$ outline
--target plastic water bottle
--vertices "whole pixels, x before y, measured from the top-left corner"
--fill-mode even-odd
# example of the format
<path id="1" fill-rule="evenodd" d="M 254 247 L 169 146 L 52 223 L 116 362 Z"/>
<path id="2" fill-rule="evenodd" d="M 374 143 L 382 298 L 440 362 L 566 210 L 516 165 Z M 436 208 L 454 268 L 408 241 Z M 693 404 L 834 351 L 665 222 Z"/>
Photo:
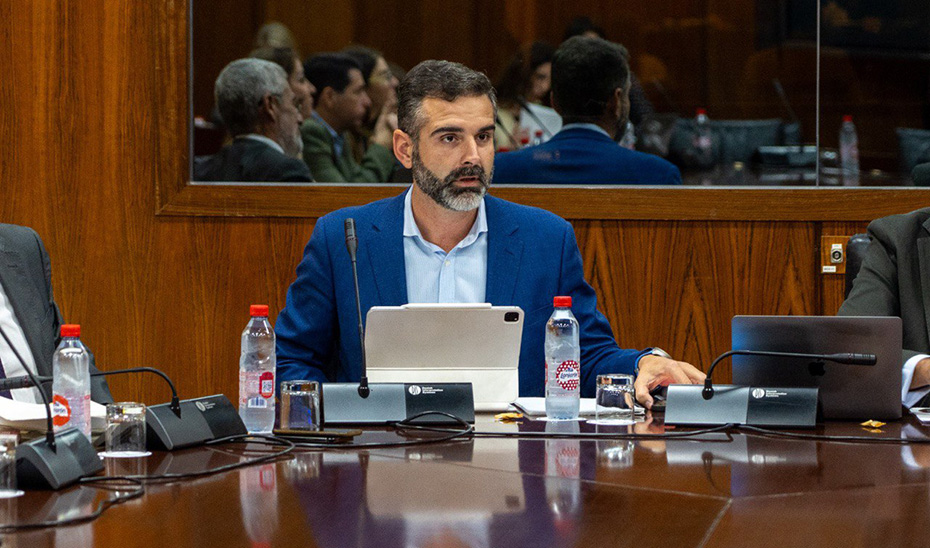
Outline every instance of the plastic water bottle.
<path id="1" fill-rule="evenodd" d="M 714 163 L 713 146 L 713 141 L 709 118 L 704 108 L 697 108 L 696 113 L 693 140 L 692 144 L 693 148 L 694 160 L 697 167 L 706 168 L 713 167 Z"/>
<path id="2" fill-rule="evenodd" d="M 634 126 L 631 122 L 627 121 L 625 126 L 623 135 L 618 144 L 622 147 L 626 148 L 630 150 L 635 150 L 637 139 Z"/>
<path id="3" fill-rule="evenodd" d="M 91 433 L 91 425 L 90 402 L 91 392 L 89 368 L 89 353 L 80 340 L 80 325 L 72 324 L 61 325 L 61 341 L 53 356 L 53 381 L 52 388 L 53 394 L 52 409 L 55 432 L 69 428 L 76 428 L 90 439 Z"/>
<path id="4" fill-rule="evenodd" d="M 570 296 L 558 296 L 553 299 L 555 309 L 547 323 L 544 346 L 546 363 L 546 414 L 549 419 L 572 420 L 578 418 L 580 402 L 580 358 L 579 325 L 571 310 L 572 300 Z"/>
<path id="5" fill-rule="evenodd" d="M 532 140 L 532 146 L 543 144 L 544 140 L 543 139 L 543 131 L 542 129 L 538 129 L 534 131 L 534 136 Z"/>
<path id="6" fill-rule="evenodd" d="M 249 433 L 271 433 L 275 419 L 275 370 L 276 364 L 274 331 L 268 319 L 268 305 L 251 305 L 250 310 L 251 319 L 242 333 L 239 381 L 239 413 Z"/>
<path id="7" fill-rule="evenodd" d="M 856 129 L 851 115 L 844 115 L 842 124 L 839 135 L 839 148 L 840 166 L 844 175 L 858 175 L 859 171 L 859 158 L 858 139 Z"/>

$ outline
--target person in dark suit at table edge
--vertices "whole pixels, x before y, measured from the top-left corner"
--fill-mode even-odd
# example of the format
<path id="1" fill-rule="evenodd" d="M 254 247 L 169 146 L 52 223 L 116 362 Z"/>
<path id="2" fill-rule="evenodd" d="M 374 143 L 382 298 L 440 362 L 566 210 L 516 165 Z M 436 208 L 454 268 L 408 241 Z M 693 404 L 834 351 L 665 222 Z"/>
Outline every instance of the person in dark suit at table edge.
<path id="1" fill-rule="evenodd" d="M 874 220 L 867 229 L 871 240 L 852 289 L 837 313 L 842 316 L 899 316 L 902 320 L 903 337 L 902 370 L 902 403 L 907 407 L 930 407 L 930 332 L 927 318 L 930 313 L 930 208 L 923 208 L 906 214 L 894 215 Z"/>
<path id="2" fill-rule="evenodd" d="M 36 232 L 27 227 L 0 223 L 0 325 L 33 373 L 43 376 L 52 376 L 52 356 L 60 341 L 61 313 L 54 299 L 51 282 L 51 269 L 49 257 L 41 240 Z M 0 337 L 0 377 L 13 377 L 26 375 L 23 365 L 4 339 Z M 104 404 L 113 402 L 105 377 L 91 377 L 91 396 L 93 401 Z M 0 392 L 0 396 L 27 403 L 41 403 L 41 397 L 33 387 Z M 96 372 L 93 353 L 89 370 Z"/>
<path id="3" fill-rule="evenodd" d="M 424 61 L 408 73 L 399 88 L 399 129 L 394 132 L 393 153 L 413 172 L 414 184 L 401 195 L 362 206 L 342 209 L 322 217 L 316 224 L 276 324 L 278 380 L 359 381 L 361 349 L 357 332 L 355 294 L 350 260 L 345 247 L 344 220 L 354 217 L 357 231 L 361 311 L 374 306 L 397 306 L 413 302 L 481 302 L 522 307 L 525 315 L 519 366 L 520 396 L 542 396 L 544 387 L 544 334 L 554 295 L 572 296 L 572 309 L 580 324 L 582 395 L 592 398 L 598 373 L 639 373 L 636 382 L 637 398 L 648 407 L 653 403 L 648 390 L 660 384 L 703 382 L 704 374 L 689 364 L 675 361 L 659 350 L 625 350 L 618 347 L 607 319 L 598 311 L 594 289 L 585 281 L 580 252 L 570 223 L 549 212 L 486 196 L 494 167 L 495 93 L 486 75 L 447 61 Z"/>
<path id="4" fill-rule="evenodd" d="M 280 182 L 308 182 L 313 180 L 309 168 L 299 157 L 302 150 L 300 100 L 288 83 L 286 71 L 275 63 L 261 59 L 247 58 L 233 61 L 223 69 L 215 84 L 215 97 L 222 119 L 234 140 L 219 152 L 211 156 L 194 158 L 194 181 L 225 181 L 246 182 L 257 181 Z"/>
<path id="5" fill-rule="evenodd" d="M 547 142 L 517 151 L 498 154 L 495 160 L 495 183 L 546 184 L 625 184 L 636 185 L 681 184 L 681 174 L 676 166 L 657 156 L 634 151 L 618 146 L 615 140 L 618 124 L 623 127 L 629 114 L 630 70 L 622 46 L 597 38 L 577 36 L 567 40 L 557 49 L 552 62 L 552 106 L 563 118 L 564 124 L 561 130 Z"/>

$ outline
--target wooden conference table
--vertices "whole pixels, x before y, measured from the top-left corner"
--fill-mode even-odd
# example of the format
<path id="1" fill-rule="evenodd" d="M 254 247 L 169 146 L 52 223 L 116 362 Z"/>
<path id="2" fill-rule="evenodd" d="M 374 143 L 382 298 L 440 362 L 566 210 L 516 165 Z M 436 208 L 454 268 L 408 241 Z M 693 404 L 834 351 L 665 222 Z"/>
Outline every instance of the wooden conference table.
<path id="1" fill-rule="evenodd" d="M 300 451 L 278 461 L 193 480 L 149 486 L 144 497 L 111 508 L 95 521 L 82 525 L 2 535 L 2 546 L 103 546 L 112 547 L 173 546 L 473 547 L 650 546 L 926 546 L 930 540 L 930 445 L 873 445 L 779 439 L 740 433 L 705 435 L 701 441 L 676 440 L 658 441 L 481 438 L 443 444 L 389 449 Z M 0 518 L 5 523 L 22 523 L 86 513 L 96 501 L 112 493 L 81 486 L 58 492 L 32 492 L 12 501 L 0 501 Z M 141 464 L 109 463 L 108 473 L 193 471 L 233 462 L 258 447 L 239 444 L 155 454 Z M 886 438 L 927 436 L 930 432 L 911 416 L 871 432 L 855 423 L 829 423 L 816 432 Z M 476 426 L 479 431 L 596 431 L 592 425 L 533 421 L 519 426 L 496 423 L 489 417 L 480 417 Z M 661 414 L 634 427 L 640 432 L 663 432 Z M 388 441 L 400 439 L 391 431 L 364 433 L 358 441 Z M 597 427 L 598 431 L 617 431 L 617 427 Z"/>

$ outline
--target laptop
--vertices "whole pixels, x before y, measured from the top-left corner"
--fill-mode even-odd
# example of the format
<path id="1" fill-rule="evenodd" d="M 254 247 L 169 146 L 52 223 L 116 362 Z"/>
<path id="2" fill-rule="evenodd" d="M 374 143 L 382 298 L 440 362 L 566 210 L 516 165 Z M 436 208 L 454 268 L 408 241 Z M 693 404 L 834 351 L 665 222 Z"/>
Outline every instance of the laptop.
<path id="1" fill-rule="evenodd" d="M 761 350 L 820 354 L 843 353 L 875 354 L 878 361 L 872 366 L 852 365 L 824 362 L 822 368 L 809 366 L 812 360 L 753 356 L 732 356 L 733 385 L 780 387 L 801 386 L 819 388 L 819 401 L 823 419 L 889 420 L 901 418 L 902 323 L 899 317 L 774 316 L 735 316 L 732 320 L 732 350 Z"/>
<path id="2" fill-rule="evenodd" d="M 518 396 L 519 388 L 518 369 L 524 317 L 523 310 L 515 306 L 492 306 L 488 303 L 441 304 L 425 303 L 391 307 L 372 307 L 367 314 L 365 340 L 365 349 L 369 382 L 428 383 L 472 383 L 476 411 L 505 411 Z"/>

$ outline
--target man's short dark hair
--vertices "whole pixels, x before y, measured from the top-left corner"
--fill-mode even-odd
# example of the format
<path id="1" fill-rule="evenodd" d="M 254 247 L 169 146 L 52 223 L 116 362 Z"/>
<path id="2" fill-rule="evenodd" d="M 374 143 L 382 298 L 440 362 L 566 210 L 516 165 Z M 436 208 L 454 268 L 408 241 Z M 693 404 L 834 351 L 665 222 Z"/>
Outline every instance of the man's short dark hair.
<path id="1" fill-rule="evenodd" d="M 625 49 L 620 45 L 598 38 L 577 36 L 567 40 L 557 49 L 553 58 L 552 71 L 552 94 L 565 123 L 580 122 L 595 122 L 601 119 L 608 104 L 616 89 L 621 87 L 626 88 L 630 80 L 630 72 Z"/>
<path id="2" fill-rule="evenodd" d="M 343 93 L 350 82 L 350 71 L 354 69 L 362 71 L 358 63 L 351 57 L 342 53 L 322 53 L 313 56 L 307 60 L 304 66 L 306 78 L 313 84 L 317 91 L 314 99 L 316 100 L 327 86 L 339 93 Z"/>
<path id="3" fill-rule="evenodd" d="M 484 73 L 473 70 L 459 63 L 436 60 L 427 60 L 418 64 L 405 75 L 398 88 L 398 127 L 416 141 L 425 122 L 422 118 L 421 108 L 424 98 L 436 98 L 451 102 L 461 97 L 487 96 L 491 102 L 495 116 L 497 111 L 495 91 L 490 81 Z"/>
<path id="4" fill-rule="evenodd" d="M 344 48 L 341 53 L 345 54 L 351 57 L 358 63 L 364 79 L 367 85 L 378 59 L 384 56 L 380 52 L 372 48 L 362 45 L 354 44 Z"/>

